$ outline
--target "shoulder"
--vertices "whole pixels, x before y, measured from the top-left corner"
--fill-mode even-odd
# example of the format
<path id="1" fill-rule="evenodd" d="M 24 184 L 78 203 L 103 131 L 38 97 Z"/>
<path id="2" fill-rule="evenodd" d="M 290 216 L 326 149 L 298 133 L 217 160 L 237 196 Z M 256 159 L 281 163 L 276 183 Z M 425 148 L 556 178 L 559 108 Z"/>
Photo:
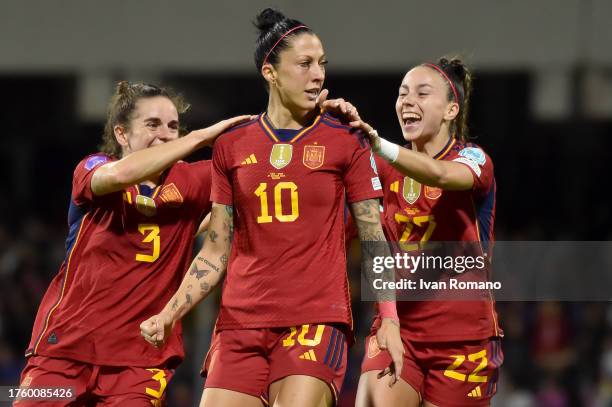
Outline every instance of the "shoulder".
<path id="1" fill-rule="evenodd" d="M 344 124 L 334 117 L 325 112 L 321 118 L 321 122 L 322 130 L 326 132 L 331 137 L 335 137 L 329 141 L 337 139 L 338 142 L 354 144 L 355 147 L 368 148 L 370 147 L 366 135 L 360 130 Z"/>
<path id="2" fill-rule="evenodd" d="M 76 166 L 75 170 L 89 171 L 99 166 L 108 162 L 115 161 L 113 157 L 101 152 L 90 154 L 81 159 Z"/>
<path id="3" fill-rule="evenodd" d="M 223 145 L 231 142 L 237 138 L 239 138 L 249 134 L 255 130 L 259 130 L 259 119 L 261 115 L 256 118 L 251 120 L 232 127 L 223 132 L 217 139 L 215 143 L 215 147 L 218 145 Z"/>
<path id="4" fill-rule="evenodd" d="M 467 142 L 457 141 L 452 149 L 452 153 L 449 158 L 452 159 L 459 158 L 459 157 L 470 160 L 483 167 L 487 162 L 491 163 L 491 158 L 487 152 L 480 146 L 475 143 L 471 142 Z"/>

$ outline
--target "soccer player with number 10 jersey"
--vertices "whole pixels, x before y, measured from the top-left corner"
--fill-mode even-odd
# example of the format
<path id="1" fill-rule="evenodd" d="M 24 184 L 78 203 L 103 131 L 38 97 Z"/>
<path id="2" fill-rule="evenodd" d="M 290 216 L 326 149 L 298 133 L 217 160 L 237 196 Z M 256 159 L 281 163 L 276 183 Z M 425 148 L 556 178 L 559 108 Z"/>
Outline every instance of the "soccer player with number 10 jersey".
<path id="1" fill-rule="evenodd" d="M 163 310 L 142 324 L 143 337 L 159 347 L 176 322 L 211 290 L 228 268 L 214 338 L 203 369 L 207 377 L 201 406 L 261 406 L 263 396 L 270 404 L 317 407 L 335 404 L 346 369 L 347 345 L 353 335 L 349 291 L 346 274 L 344 212 L 347 203 L 350 207 L 362 240 L 384 240 L 378 207 L 381 187 L 372 164 L 369 144 L 363 134 L 320 112 L 316 102 L 324 82 L 326 58 L 321 41 L 306 25 L 267 8 L 257 16 L 256 26 L 260 31 L 255 54 L 255 62 L 269 89 L 268 109 L 256 119 L 224 133 L 216 143 L 213 158 L 213 206 L 208 237 L 202 250 L 197 256 L 180 288 Z M 402 350 L 394 303 L 383 303 L 378 339 L 401 370 Z"/>

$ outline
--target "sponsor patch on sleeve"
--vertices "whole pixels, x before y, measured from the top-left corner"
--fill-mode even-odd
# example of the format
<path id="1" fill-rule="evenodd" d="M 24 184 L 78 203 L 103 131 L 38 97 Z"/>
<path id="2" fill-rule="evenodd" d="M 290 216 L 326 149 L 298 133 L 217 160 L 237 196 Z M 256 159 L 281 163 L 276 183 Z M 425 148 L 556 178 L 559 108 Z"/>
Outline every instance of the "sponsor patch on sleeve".
<path id="1" fill-rule="evenodd" d="M 89 157 L 85 163 L 84 166 L 86 170 L 90 170 L 96 167 L 97 166 L 102 164 L 108 161 L 108 157 L 103 155 L 96 155 Z"/>
<path id="2" fill-rule="evenodd" d="M 481 166 L 485 164 L 486 160 L 486 157 L 484 153 L 480 148 L 472 147 L 466 147 L 459 152 L 459 156 L 464 157 L 473 161 Z"/>
<path id="3" fill-rule="evenodd" d="M 377 191 L 382 189 L 382 186 L 379 177 L 374 177 L 371 179 L 372 183 L 373 190 Z"/>
<path id="4" fill-rule="evenodd" d="M 481 174 L 481 169 L 479 165 L 474 161 L 471 159 L 464 157 L 459 157 L 453 160 L 453 161 L 462 163 L 468 165 L 474 172 L 479 178 Z"/>

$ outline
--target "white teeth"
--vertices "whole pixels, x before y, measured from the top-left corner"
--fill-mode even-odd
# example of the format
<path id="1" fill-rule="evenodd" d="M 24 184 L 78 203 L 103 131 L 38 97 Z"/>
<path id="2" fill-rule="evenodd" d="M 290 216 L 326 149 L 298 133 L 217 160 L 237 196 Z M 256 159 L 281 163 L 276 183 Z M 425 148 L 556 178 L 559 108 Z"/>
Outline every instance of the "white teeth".
<path id="1" fill-rule="evenodd" d="M 410 112 L 410 113 L 405 114 L 404 113 L 403 118 L 406 122 L 406 120 L 421 120 L 421 116 L 415 113 Z"/>

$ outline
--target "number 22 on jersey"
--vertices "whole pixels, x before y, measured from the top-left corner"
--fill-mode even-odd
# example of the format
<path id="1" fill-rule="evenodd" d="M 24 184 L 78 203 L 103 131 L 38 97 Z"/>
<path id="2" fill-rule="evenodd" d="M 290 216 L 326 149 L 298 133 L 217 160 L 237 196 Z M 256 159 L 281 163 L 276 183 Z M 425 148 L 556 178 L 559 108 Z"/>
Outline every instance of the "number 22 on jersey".
<path id="1" fill-rule="evenodd" d="M 270 213 L 268 194 L 270 192 L 274 209 L 274 217 L 281 222 L 294 222 L 299 216 L 298 191 L 297 185 L 293 182 L 280 182 L 273 187 L 273 191 L 271 187 L 269 192 L 268 189 L 268 183 L 260 183 L 254 194 L 260 199 L 261 209 L 260 214 L 257 218 L 257 223 L 271 223 L 273 219 Z M 290 198 L 291 204 L 290 213 L 286 214 L 283 207 L 282 200 L 282 195 L 284 189 L 290 191 Z"/>

